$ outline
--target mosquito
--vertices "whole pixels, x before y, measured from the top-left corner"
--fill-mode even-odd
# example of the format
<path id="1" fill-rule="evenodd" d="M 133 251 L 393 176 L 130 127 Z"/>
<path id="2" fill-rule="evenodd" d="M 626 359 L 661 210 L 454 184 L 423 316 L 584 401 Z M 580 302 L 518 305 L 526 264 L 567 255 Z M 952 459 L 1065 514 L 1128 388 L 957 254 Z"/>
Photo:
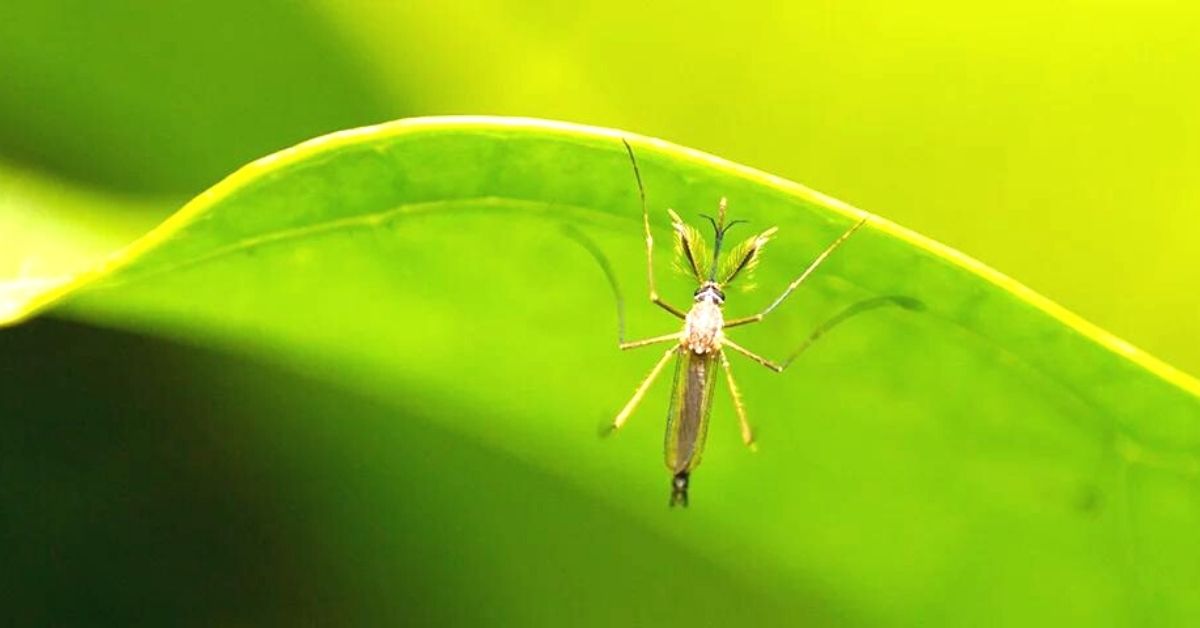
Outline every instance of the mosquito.
<path id="1" fill-rule="evenodd" d="M 743 220 L 727 221 L 727 200 L 719 200 L 716 218 L 702 214 L 714 231 L 711 255 L 701 231 L 685 222 L 672 208 L 667 210 L 675 237 L 677 260 L 683 271 L 697 282 L 692 305 L 686 312 L 662 299 L 656 289 L 653 255 L 653 243 L 643 181 L 633 149 L 626 140 L 622 140 L 632 164 L 642 207 L 650 301 L 684 323 L 679 332 L 628 342 L 624 341 L 623 314 L 619 342 L 620 350 L 671 344 L 609 426 L 609 432 L 621 429 L 671 359 L 676 360 L 665 438 L 665 462 L 672 475 L 670 505 L 687 506 L 690 473 L 699 465 L 707 431 L 719 367 L 728 386 L 744 443 L 754 450 L 754 436 L 725 349 L 732 350 L 775 372 L 783 372 L 804 349 L 835 324 L 867 308 L 900 300 L 891 296 L 861 302 L 817 328 L 799 348 L 781 362 L 771 361 L 725 337 L 726 329 L 757 323 L 765 319 L 868 220 L 864 217 L 827 246 L 766 308 L 754 315 L 726 320 L 722 312 L 726 302 L 725 289 L 739 279 L 745 280 L 757 264 L 762 249 L 777 232 L 776 226 L 746 238 L 721 255 L 729 230 Z"/>

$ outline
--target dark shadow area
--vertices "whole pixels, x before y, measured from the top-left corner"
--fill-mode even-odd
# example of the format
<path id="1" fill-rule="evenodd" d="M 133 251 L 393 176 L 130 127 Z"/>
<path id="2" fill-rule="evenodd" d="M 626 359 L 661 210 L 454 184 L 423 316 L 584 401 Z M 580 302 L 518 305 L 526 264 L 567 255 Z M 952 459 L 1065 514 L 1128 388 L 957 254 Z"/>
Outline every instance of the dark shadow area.
<path id="1" fill-rule="evenodd" d="M 543 473 L 399 410 L 240 359 L 157 340 L 53 320 L 39 320 L 0 333 L 0 553 L 5 558 L 0 583 L 6 617 L 17 625 L 335 625 L 358 624 L 475 625 L 584 625 L 710 623 L 746 618 L 756 623 L 795 623 L 797 613 L 812 614 L 812 600 L 774 600 L 723 573 L 719 568 Z"/>
<path id="2" fill-rule="evenodd" d="M 304 530 L 288 518 L 288 505 L 273 489 L 273 482 L 236 441 L 244 436 L 219 433 L 224 421 L 212 414 L 224 403 L 209 396 L 213 384 L 189 379 L 188 359 L 217 360 L 170 344 L 53 321 L 39 321 L 0 333 L 0 542 L 6 565 L 0 575 L 7 598 L 5 614 L 18 625 L 177 624 L 182 618 L 193 624 L 334 619 L 318 596 L 321 567 L 305 549 Z"/>

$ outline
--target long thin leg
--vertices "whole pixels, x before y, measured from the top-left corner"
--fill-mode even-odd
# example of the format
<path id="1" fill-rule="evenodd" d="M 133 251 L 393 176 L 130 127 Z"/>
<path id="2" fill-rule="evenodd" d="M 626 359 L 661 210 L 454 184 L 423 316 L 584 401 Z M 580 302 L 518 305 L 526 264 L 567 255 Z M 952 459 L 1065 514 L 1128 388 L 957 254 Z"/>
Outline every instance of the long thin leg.
<path id="1" fill-rule="evenodd" d="M 925 306 L 918 300 L 910 297 L 900 296 L 884 296 L 863 300 L 851 305 L 826 321 L 813 330 L 807 338 L 781 363 L 777 363 L 756 354 L 727 339 L 722 340 L 724 345 L 758 362 L 764 366 L 776 372 L 781 372 L 789 366 L 804 351 L 812 345 L 825 334 L 844 321 L 861 313 L 883 306 L 894 305 L 911 310 L 921 310 Z"/>
<path id="2" fill-rule="evenodd" d="M 730 348 L 755 361 L 767 368 L 776 372 L 782 372 L 785 367 L 768 359 L 758 355 L 743 347 L 725 338 L 722 342 L 722 346 Z"/>
<path id="3" fill-rule="evenodd" d="M 613 295 L 617 310 L 618 340 L 619 346 L 626 344 L 625 336 L 626 330 L 625 308 L 624 301 L 616 276 L 608 259 L 596 243 L 588 236 L 569 223 L 563 226 L 563 232 L 587 251 L 599 265 L 609 285 Z"/>
<path id="4" fill-rule="evenodd" d="M 725 354 L 722 350 L 719 355 L 726 376 L 726 380 L 731 393 L 731 396 L 739 422 L 740 429 L 743 441 L 752 451 L 756 449 L 753 433 L 748 421 L 743 401 L 738 387 L 734 379 L 729 361 Z"/>
<path id="5" fill-rule="evenodd" d="M 670 341 L 678 341 L 681 336 L 681 331 L 676 333 L 659 336 L 636 341 L 627 342 L 623 342 L 618 345 L 621 350 L 625 350 L 647 346 Z"/>
<path id="6" fill-rule="evenodd" d="M 652 384 L 670 359 L 678 350 L 678 346 L 674 346 L 666 351 L 639 386 L 632 397 L 615 418 L 610 428 L 610 432 L 619 429 L 626 421 L 639 404 Z"/>
<path id="7" fill-rule="evenodd" d="M 781 364 L 782 368 L 787 368 L 797 357 L 825 334 L 844 321 L 861 313 L 883 306 L 894 305 L 911 310 L 920 310 L 924 308 L 924 304 L 914 298 L 901 296 L 883 296 L 864 300 L 853 304 L 815 328 L 810 334 Z"/>
<path id="8" fill-rule="evenodd" d="M 617 311 L 618 337 L 618 345 L 622 350 L 635 348 L 672 340 L 678 339 L 679 333 L 634 341 L 626 341 L 626 324 L 624 300 L 616 276 L 608 259 L 592 239 L 569 223 L 563 227 L 563 232 L 587 251 L 599 265 L 612 291 Z"/>
<path id="9" fill-rule="evenodd" d="M 653 263 L 653 240 L 650 228 L 644 188 L 637 162 L 632 149 L 628 142 L 622 137 L 622 142 L 626 148 L 632 164 L 638 188 L 642 208 L 644 232 L 646 245 L 648 275 L 649 297 L 652 302 L 678 318 L 684 319 L 687 315 L 681 310 L 661 299 L 657 293 Z"/>
<path id="10" fill-rule="evenodd" d="M 801 274 L 786 288 L 782 294 L 758 314 L 746 317 L 731 320 L 725 324 L 725 328 L 759 322 L 778 306 L 824 262 L 832 252 L 842 245 L 845 241 L 867 222 L 867 218 L 863 218 L 839 237 L 817 256 Z"/>

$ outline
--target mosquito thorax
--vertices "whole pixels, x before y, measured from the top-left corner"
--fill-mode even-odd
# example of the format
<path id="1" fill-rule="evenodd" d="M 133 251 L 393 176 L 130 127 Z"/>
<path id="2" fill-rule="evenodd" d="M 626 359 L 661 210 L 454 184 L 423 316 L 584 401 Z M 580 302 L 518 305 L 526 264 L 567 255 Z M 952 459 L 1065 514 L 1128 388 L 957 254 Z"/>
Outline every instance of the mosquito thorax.
<path id="1" fill-rule="evenodd" d="M 724 321 L 722 312 L 723 296 L 715 284 L 706 284 L 696 291 L 694 304 L 686 316 L 682 343 L 689 350 L 698 354 L 714 353 L 720 349 L 723 338 Z"/>

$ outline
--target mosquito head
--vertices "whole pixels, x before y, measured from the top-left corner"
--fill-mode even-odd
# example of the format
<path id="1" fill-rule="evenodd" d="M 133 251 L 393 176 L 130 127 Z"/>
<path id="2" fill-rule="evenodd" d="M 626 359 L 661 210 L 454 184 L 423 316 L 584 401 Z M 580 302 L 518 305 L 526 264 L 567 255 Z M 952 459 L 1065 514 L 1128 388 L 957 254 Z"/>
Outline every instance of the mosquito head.
<path id="1" fill-rule="evenodd" d="M 673 507 L 679 505 L 686 508 L 688 505 L 688 495 L 689 473 L 685 471 L 674 475 L 672 481 L 672 491 L 670 501 L 670 506 Z"/>
<path id="2" fill-rule="evenodd" d="M 702 284 L 694 293 L 694 302 L 698 303 L 707 301 L 720 305 L 724 305 L 725 296 L 716 283 L 709 281 Z"/>

